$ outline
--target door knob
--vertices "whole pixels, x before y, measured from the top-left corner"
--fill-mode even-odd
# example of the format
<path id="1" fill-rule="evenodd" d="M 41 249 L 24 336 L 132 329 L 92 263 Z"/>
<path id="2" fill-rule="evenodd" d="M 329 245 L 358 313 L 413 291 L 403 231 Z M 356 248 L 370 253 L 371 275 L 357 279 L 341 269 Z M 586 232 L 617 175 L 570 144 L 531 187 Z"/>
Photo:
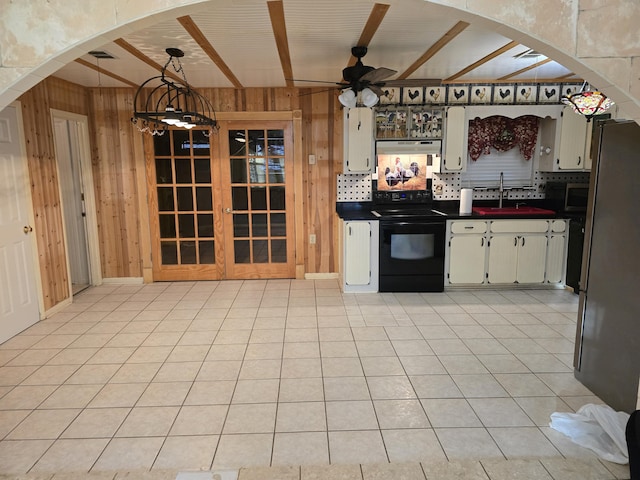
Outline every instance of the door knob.
<path id="1" fill-rule="evenodd" d="M 23 231 L 26 235 L 27 234 L 33 231 L 33 228 L 30 226 L 25 226 L 23 227 Z"/>

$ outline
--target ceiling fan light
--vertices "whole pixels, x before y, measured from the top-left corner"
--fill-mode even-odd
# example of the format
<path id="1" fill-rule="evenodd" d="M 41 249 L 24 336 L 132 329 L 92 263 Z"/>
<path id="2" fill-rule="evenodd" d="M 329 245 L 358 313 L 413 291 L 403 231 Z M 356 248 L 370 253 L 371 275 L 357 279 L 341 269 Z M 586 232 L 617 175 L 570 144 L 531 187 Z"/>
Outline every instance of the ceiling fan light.
<path id="1" fill-rule="evenodd" d="M 342 91 L 338 98 L 341 104 L 345 107 L 350 108 L 354 108 L 356 105 L 356 95 L 353 89 L 349 88 Z"/>
<path id="2" fill-rule="evenodd" d="M 363 104 L 367 107 L 372 107 L 378 103 L 379 99 L 379 97 L 372 90 L 368 88 L 364 88 L 361 93 L 361 99 Z"/>

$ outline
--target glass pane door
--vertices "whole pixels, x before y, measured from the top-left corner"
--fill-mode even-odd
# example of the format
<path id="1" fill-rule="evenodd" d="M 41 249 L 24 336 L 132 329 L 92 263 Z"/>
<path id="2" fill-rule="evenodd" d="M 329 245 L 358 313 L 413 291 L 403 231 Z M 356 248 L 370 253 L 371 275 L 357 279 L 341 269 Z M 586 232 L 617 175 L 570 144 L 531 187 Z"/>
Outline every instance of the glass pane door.
<path id="1" fill-rule="evenodd" d="M 154 280 L 216 279 L 220 277 L 219 270 L 216 265 L 214 225 L 215 214 L 212 183 L 215 179 L 212 173 L 210 140 L 202 130 L 176 130 L 167 130 L 164 135 L 154 137 L 154 155 L 150 174 L 154 177 L 150 183 L 152 203 L 151 208 L 152 229 L 154 241 L 153 254 Z"/>
<path id="2" fill-rule="evenodd" d="M 227 152 L 226 158 L 221 159 L 222 165 L 225 243 L 225 278 L 292 278 L 295 272 L 293 253 L 293 197 L 291 124 L 287 122 L 261 122 L 257 125 L 230 121 L 226 126 L 226 134 L 221 140 L 221 152 Z"/>

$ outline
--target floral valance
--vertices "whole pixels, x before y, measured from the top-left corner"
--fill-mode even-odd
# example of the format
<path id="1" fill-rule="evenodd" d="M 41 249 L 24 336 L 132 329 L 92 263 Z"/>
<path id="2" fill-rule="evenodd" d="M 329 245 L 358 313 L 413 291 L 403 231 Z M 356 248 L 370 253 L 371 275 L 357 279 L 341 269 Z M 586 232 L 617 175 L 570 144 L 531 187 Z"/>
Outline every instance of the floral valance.
<path id="1" fill-rule="evenodd" d="M 492 148 L 501 152 L 507 151 L 517 146 L 525 159 L 530 160 L 533 156 L 536 144 L 539 124 L 539 118 L 532 115 L 525 115 L 514 119 L 502 116 L 493 116 L 485 118 L 476 118 L 470 121 L 468 136 L 468 149 L 471 159 L 475 161 L 483 154 L 490 154 Z"/>

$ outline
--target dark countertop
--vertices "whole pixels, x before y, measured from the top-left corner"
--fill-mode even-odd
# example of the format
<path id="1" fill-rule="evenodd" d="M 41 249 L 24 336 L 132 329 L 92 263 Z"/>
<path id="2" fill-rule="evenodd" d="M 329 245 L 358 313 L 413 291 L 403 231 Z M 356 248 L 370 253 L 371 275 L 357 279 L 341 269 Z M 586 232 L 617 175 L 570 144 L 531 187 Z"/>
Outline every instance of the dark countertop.
<path id="1" fill-rule="evenodd" d="M 561 218 L 570 218 L 569 214 L 561 212 L 556 212 L 555 216 L 545 215 L 519 215 L 515 216 L 497 215 L 480 215 L 476 213 L 466 214 L 459 214 L 459 201 L 434 201 L 431 208 L 446 214 L 445 220 L 465 219 L 482 220 L 509 219 L 538 219 Z M 336 212 L 341 219 L 349 221 L 358 220 L 381 220 L 370 212 L 376 208 L 373 202 L 336 202 Z M 527 205 L 542 208 L 555 209 L 549 207 L 544 200 L 530 200 L 526 202 Z M 480 201 L 474 202 L 474 206 L 496 206 L 496 200 L 489 201 Z M 516 202 L 512 201 L 505 201 L 503 206 L 514 206 Z"/>

